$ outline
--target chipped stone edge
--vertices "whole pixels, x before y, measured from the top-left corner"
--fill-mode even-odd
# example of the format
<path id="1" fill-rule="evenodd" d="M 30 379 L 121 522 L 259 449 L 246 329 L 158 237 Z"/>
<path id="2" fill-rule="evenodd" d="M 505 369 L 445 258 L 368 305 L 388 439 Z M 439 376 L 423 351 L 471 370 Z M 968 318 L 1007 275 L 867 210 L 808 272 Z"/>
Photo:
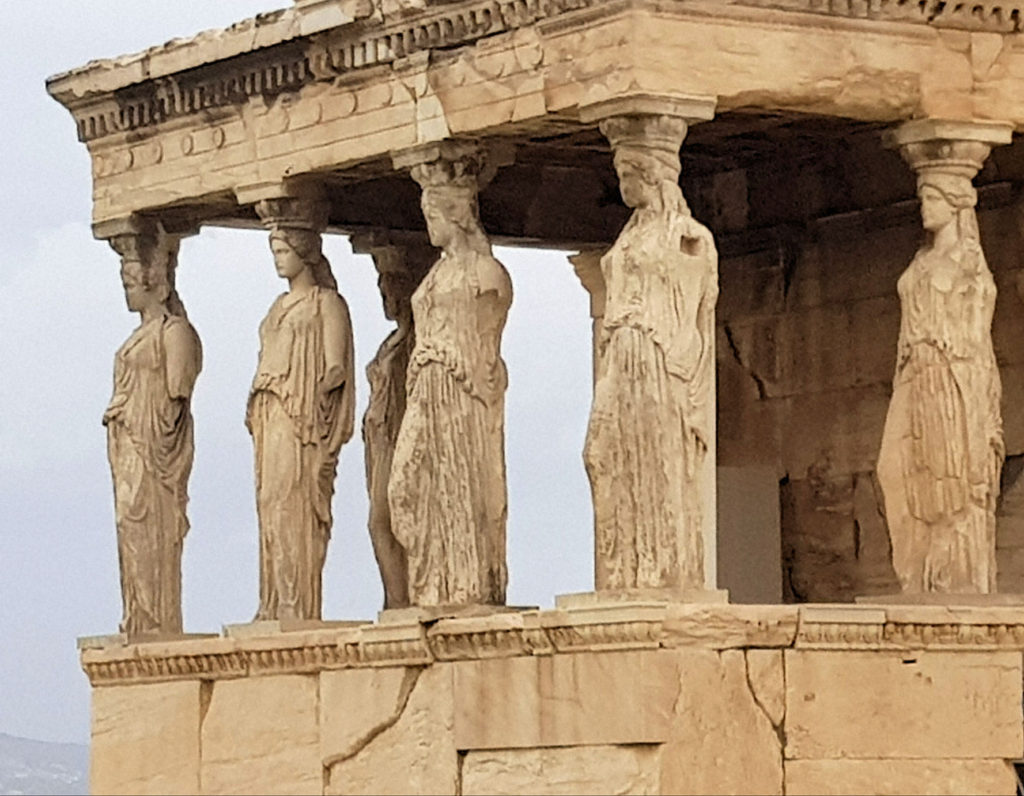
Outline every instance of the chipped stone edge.
<path id="1" fill-rule="evenodd" d="M 756 605 L 624 605 L 612 610 L 538 610 L 395 625 L 369 625 L 279 633 L 258 638 L 199 638 L 85 648 L 81 652 L 81 665 L 93 686 L 196 679 L 213 680 L 370 667 L 425 666 L 438 662 L 619 650 L 693 648 L 715 649 L 762 648 L 893 650 L 1024 650 L 1024 607 L 984 607 L 821 605 Z"/>

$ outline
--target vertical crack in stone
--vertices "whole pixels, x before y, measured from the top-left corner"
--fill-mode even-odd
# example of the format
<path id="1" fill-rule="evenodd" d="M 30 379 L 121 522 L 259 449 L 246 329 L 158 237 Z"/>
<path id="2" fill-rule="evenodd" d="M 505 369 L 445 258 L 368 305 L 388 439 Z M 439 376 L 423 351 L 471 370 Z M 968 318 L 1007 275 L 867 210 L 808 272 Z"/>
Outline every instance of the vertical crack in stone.
<path id="1" fill-rule="evenodd" d="M 781 720 L 777 723 L 773 720 L 769 711 L 758 696 L 750 674 L 750 665 L 748 655 L 748 650 L 743 650 L 744 672 L 747 685 L 750 693 L 755 704 L 765 717 L 775 733 L 780 745 L 780 753 L 784 752 L 785 744 L 785 733 L 784 728 L 785 716 L 784 712 Z M 784 686 L 784 666 L 783 668 L 783 690 Z M 783 702 L 783 712 L 785 709 L 785 702 Z"/>
<path id="2" fill-rule="evenodd" d="M 768 397 L 764 380 L 755 373 L 753 369 L 745 360 L 735 339 L 733 331 L 729 324 L 725 323 L 722 327 L 731 352 L 735 361 L 740 367 L 753 381 L 756 387 L 759 400 L 766 400 Z"/>
<path id="3" fill-rule="evenodd" d="M 467 752 L 462 750 L 456 750 L 457 762 L 455 792 L 455 796 L 463 796 L 463 770 L 466 758 Z"/>
<path id="4" fill-rule="evenodd" d="M 354 742 L 349 748 L 342 752 L 324 759 L 323 764 L 325 782 L 329 783 L 331 768 L 356 756 L 379 736 L 398 722 L 405 710 L 422 671 L 422 667 L 407 667 L 404 673 L 395 708 L 387 717 L 375 725 Z"/>
<path id="5" fill-rule="evenodd" d="M 203 779 L 203 729 L 210 705 L 215 682 L 211 680 L 201 680 L 199 684 L 200 688 L 199 693 L 198 750 L 198 773 L 197 792 L 203 793 L 202 777 Z"/>

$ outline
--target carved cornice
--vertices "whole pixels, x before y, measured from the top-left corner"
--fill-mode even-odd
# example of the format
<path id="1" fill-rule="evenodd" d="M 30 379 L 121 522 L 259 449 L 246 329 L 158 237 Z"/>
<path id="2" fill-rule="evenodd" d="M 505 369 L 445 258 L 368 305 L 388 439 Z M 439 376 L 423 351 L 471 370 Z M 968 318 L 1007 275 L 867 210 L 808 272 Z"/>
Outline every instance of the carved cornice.
<path id="1" fill-rule="evenodd" d="M 817 14 L 854 19 L 908 22 L 957 29 L 1013 33 L 1021 31 L 1024 24 L 1024 3 L 1019 0 L 1004 2 L 997 0 L 980 0 L 968 3 L 953 3 L 942 0 L 741 0 L 740 5 Z"/>
<path id="2" fill-rule="evenodd" d="M 397 625 L 382 624 L 309 633 L 298 632 L 246 639 L 212 638 L 84 649 L 81 665 L 94 686 L 190 679 L 210 680 L 364 667 L 423 666 L 438 662 L 651 648 L 885 650 L 1024 650 L 1024 607 L 987 609 L 890 606 L 723 606 L 616 606 L 612 611 L 571 610 L 535 611 Z"/>
<path id="3" fill-rule="evenodd" d="M 132 83 L 110 92 L 90 92 L 87 68 L 51 79 L 51 92 L 73 112 L 80 140 L 88 142 L 119 134 L 141 131 L 172 119 L 214 113 L 255 100 L 266 101 L 319 81 L 330 82 L 373 67 L 389 66 L 418 52 L 453 48 L 540 23 L 556 26 L 618 12 L 624 3 L 607 0 L 478 0 L 432 7 L 415 17 L 382 22 L 378 14 L 311 35 L 286 40 L 221 60 L 186 68 L 177 73 Z M 714 14 L 717 5 L 799 12 L 861 20 L 899 21 L 955 28 L 1013 33 L 1023 29 L 1024 0 L 980 0 L 967 4 L 944 3 L 936 0 L 776 0 L 706 0 L 698 5 L 700 14 Z M 660 12 L 698 10 L 676 0 L 657 6 Z M 85 87 L 80 95 L 67 87 L 80 79 Z"/>
<path id="4" fill-rule="evenodd" d="M 155 125 L 167 120 L 245 103 L 255 97 L 270 98 L 318 81 L 332 81 L 357 70 L 392 64 L 419 51 L 459 46 L 582 9 L 602 5 L 601 0 L 480 0 L 429 12 L 410 20 L 383 25 L 360 21 L 329 31 L 161 78 L 128 86 L 115 92 L 90 99 L 65 102 L 77 120 L 79 139 L 86 142 Z"/>

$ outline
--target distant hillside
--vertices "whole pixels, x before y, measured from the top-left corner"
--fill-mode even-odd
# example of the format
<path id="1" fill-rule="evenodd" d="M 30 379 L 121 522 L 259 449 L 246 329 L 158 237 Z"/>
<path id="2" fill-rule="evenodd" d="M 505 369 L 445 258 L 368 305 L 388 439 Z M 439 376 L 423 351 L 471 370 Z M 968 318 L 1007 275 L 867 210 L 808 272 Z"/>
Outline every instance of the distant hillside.
<path id="1" fill-rule="evenodd" d="M 20 738 L 0 733 L 0 796 L 62 794 L 88 794 L 88 749 L 87 745 L 52 743 Z"/>

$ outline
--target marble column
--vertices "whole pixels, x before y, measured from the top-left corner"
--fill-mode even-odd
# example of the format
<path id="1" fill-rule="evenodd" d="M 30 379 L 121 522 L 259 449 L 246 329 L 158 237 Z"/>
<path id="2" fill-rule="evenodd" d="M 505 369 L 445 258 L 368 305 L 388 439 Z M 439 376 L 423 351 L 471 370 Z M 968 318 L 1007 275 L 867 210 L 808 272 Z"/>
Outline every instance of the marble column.
<path id="1" fill-rule="evenodd" d="M 890 141 L 916 173 L 925 240 L 898 283 L 901 318 L 892 396 L 884 428 L 877 469 L 892 543 L 894 569 L 905 594 L 935 593 L 986 594 L 996 591 L 995 514 L 1004 449 L 1000 409 L 1001 383 L 990 334 L 997 289 L 985 259 L 975 209 L 977 194 L 971 183 L 993 146 L 1011 142 L 1011 125 L 925 119 L 906 123 L 891 133 Z"/>
<path id="2" fill-rule="evenodd" d="M 644 97 L 605 102 L 582 110 L 583 121 L 596 121 L 611 145 L 623 200 L 634 212 L 612 247 L 599 259 L 605 294 L 598 342 L 594 400 L 583 457 L 592 488 L 595 519 L 595 583 L 598 593 L 661 594 L 668 599 L 703 599 L 714 586 L 715 504 L 715 307 L 718 293 L 717 254 L 711 233 L 692 217 L 679 185 L 679 151 L 690 123 L 712 117 L 715 103 L 709 99 Z"/>
<path id="3" fill-rule="evenodd" d="M 259 361 L 247 404 L 246 424 L 253 438 L 260 541 L 260 600 L 257 620 L 320 620 L 322 608 L 322 572 L 332 528 L 331 503 L 340 448 L 353 434 L 355 395 L 354 351 L 350 314 L 322 250 L 322 234 L 327 222 L 327 205 L 315 196 L 288 195 L 283 192 L 256 201 L 257 213 L 270 232 L 270 245 L 277 274 L 288 281 L 288 291 L 277 298 L 261 324 Z"/>
<path id="4" fill-rule="evenodd" d="M 379 276 L 378 281 L 385 316 L 396 323 L 396 328 L 383 341 L 366 371 L 370 389 L 370 396 L 362 427 L 369 501 L 369 533 L 381 576 L 384 594 L 384 610 L 409 607 L 408 564 L 404 549 L 394 535 L 388 498 L 388 485 L 399 431 L 406 407 L 406 381 L 409 362 L 415 343 L 415 333 L 411 300 L 414 292 L 438 256 L 438 250 L 431 246 L 425 235 L 382 231 L 373 231 L 354 235 L 351 240 L 354 252 L 371 254 Z"/>
<path id="5" fill-rule="evenodd" d="M 203 361 L 199 337 L 189 321 L 174 284 L 180 236 L 170 233 L 157 221 L 133 219 L 117 231 L 107 224 L 108 243 L 121 257 L 121 275 L 128 309 L 139 314 L 140 322 L 115 355 L 113 396 L 102 418 L 107 430 L 108 454 L 113 481 L 123 613 L 120 629 L 129 639 L 151 636 L 182 634 L 181 555 L 189 524 L 186 512 L 188 482 L 194 457 L 193 424 L 190 408 L 192 392 Z"/>
<path id="6" fill-rule="evenodd" d="M 479 217 L 478 193 L 497 169 L 491 151 L 475 143 L 447 141 L 395 156 L 395 168 L 408 168 L 422 190 L 421 203 L 430 240 L 442 253 L 410 298 L 416 337 L 410 360 L 406 385 L 406 407 L 395 445 L 388 496 L 393 534 L 406 554 L 410 603 L 416 606 L 504 604 L 507 580 L 505 539 L 507 510 L 504 445 L 504 396 L 508 378 L 501 354 L 501 338 L 512 297 L 512 285 L 506 270 L 495 258 Z"/>

